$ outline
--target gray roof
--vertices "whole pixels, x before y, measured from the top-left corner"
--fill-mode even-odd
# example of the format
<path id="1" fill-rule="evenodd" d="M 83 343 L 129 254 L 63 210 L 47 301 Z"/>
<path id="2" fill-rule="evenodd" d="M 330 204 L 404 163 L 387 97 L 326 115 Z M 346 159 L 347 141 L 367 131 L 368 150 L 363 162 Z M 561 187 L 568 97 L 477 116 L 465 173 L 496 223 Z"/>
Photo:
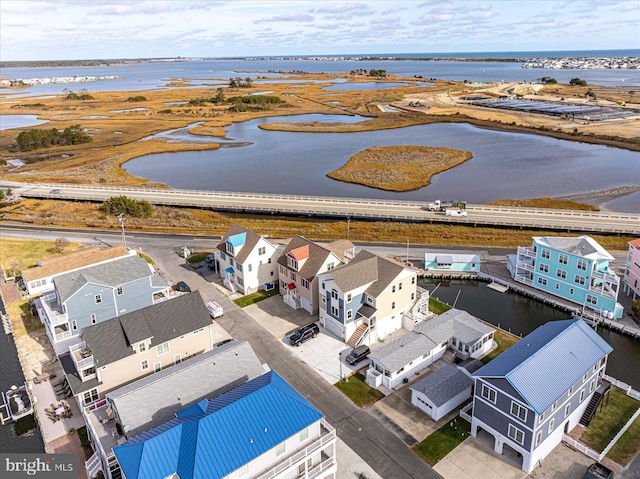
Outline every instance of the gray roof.
<path id="1" fill-rule="evenodd" d="M 68 383 L 74 396 L 76 395 L 97 387 L 101 384 L 96 378 L 92 378 L 85 381 L 82 380 L 79 373 L 76 369 L 75 364 L 69 352 L 67 352 L 57 357 L 61 364 Z"/>
<path id="2" fill-rule="evenodd" d="M 97 367 L 105 366 L 128 356 L 135 354 L 132 345 L 146 339 L 151 338 L 151 348 L 180 336 L 210 325 L 212 320 L 199 292 L 196 291 L 170 300 L 161 302 L 91 326 L 84 328 L 82 332 L 82 338 L 92 353 Z"/>
<path id="3" fill-rule="evenodd" d="M 448 340 L 454 337 L 466 344 L 471 345 L 486 335 L 496 330 L 488 326 L 467 312 L 453 308 L 431 319 L 420 323 L 414 327 L 414 331 L 427 336 L 438 344 Z"/>
<path id="4" fill-rule="evenodd" d="M 393 341 L 369 355 L 370 359 L 374 360 L 392 372 L 396 371 L 410 362 L 418 358 L 432 350 L 438 344 L 425 336 L 411 332 Z"/>
<path id="5" fill-rule="evenodd" d="M 460 369 L 464 369 L 469 375 L 473 373 L 484 366 L 484 365 L 480 360 L 469 357 L 458 364 L 457 367 Z"/>
<path id="6" fill-rule="evenodd" d="M 376 313 L 377 309 L 365 303 L 361 306 L 357 312 L 359 314 L 366 318 L 370 318 Z"/>
<path id="7" fill-rule="evenodd" d="M 603 258 L 614 260 L 614 258 L 598 243 L 589 236 L 584 235 L 579 237 L 534 237 L 534 241 L 542 244 L 546 244 L 557 250 L 564 251 L 571 254 L 584 257 L 589 257 L 590 259 Z"/>
<path id="8" fill-rule="evenodd" d="M 237 234 L 246 233 L 246 240 L 244 245 L 240 249 L 237 255 L 234 256 L 234 259 L 242 264 L 243 263 L 262 237 L 256 233 L 234 222 L 218 244 L 216 248 L 226 254 L 227 254 L 225 243 L 228 238 Z"/>
<path id="9" fill-rule="evenodd" d="M 148 376 L 105 395 L 116 411 L 119 420 L 129 439 L 174 417 L 177 412 L 205 398 L 212 399 L 266 372 L 247 341 L 233 341 L 224 345 Z"/>
<path id="10" fill-rule="evenodd" d="M 65 302 L 85 285 L 89 283 L 111 287 L 115 287 L 121 285 L 147 277 L 155 275 L 146 261 L 137 255 L 120 258 L 105 263 L 87 267 L 79 270 L 57 276 L 53 280 L 56 289 L 61 303 Z M 164 288 L 168 286 L 166 282 L 160 278 L 156 278 L 153 282 L 154 287 Z"/>
<path id="11" fill-rule="evenodd" d="M 437 407 L 441 406 L 457 395 L 473 385 L 473 380 L 463 372 L 450 365 L 445 365 L 426 377 L 411 386 L 410 389 L 422 393 Z"/>
<path id="12" fill-rule="evenodd" d="M 366 250 L 362 250 L 348 263 L 329 271 L 338 286 L 343 292 L 350 291 L 358 287 L 370 284 L 366 291 L 367 294 L 375 298 L 407 267 L 390 259 L 379 256 Z"/>
<path id="13" fill-rule="evenodd" d="M 300 247 L 309 245 L 309 256 L 304 262 L 302 266 L 297 272 L 302 278 L 312 281 L 315 277 L 332 252 L 321 246 L 308 240 L 302 236 L 296 235 L 289 242 L 278 259 L 278 264 L 287 267 L 287 259 L 286 255 L 291 251 Z M 337 258 L 341 260 L 342 256 Z"/>
<path id="14" fill-rule="evenodd" d="M 335 254 L 341 261 L 345 261 L 345 251 L 354 250 L 355 246 L 351 241 L 344 239 L 340 239 L 342 240 L 337 240 L 327 244 L 321 244 L 321 245 Z"/>

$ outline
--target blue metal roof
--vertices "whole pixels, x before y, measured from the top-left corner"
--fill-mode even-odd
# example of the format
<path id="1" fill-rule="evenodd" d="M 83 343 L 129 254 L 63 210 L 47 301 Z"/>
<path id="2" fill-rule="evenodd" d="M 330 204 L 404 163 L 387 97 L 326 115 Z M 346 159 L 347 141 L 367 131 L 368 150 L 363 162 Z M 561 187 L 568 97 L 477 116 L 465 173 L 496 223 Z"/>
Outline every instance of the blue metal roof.
<path id="1" fill-rule="evenodd" d="M 245 232 L 234 235 L 230 236 L 229 236 L 225 242 L 230 244 L 234 247 L 243 246 L 246 242 L 246 232 Z"/>
<path id="2" fill-rule="evenodd" d="M 612 347 L 581 319 L 571 320 L 551 321 L 538 328 L 474 373 L 473 377 L 505 377 L 528 404 L 539 414 L 543 412 L 606 355 L 612 351 Z"/>
<path id="3" fill-rule="evenodd" d="M 225 272 L 228 274 L 233 274 L 234 272 L 234 271 L 233 267 L 229 267 L 225 269 Z"/>
<path id="4" fill-rule="evenodd" d="M 114 448 L 114 452 L 127 479 L 148 479 L 163 478 L 177 472 L 181 479 L 211 479 L 222 478 L 322 418 L 322 414 L 276 373 L 271 371 L 211 400 L 202 401 L 179 412 L 176 417 Z"/>

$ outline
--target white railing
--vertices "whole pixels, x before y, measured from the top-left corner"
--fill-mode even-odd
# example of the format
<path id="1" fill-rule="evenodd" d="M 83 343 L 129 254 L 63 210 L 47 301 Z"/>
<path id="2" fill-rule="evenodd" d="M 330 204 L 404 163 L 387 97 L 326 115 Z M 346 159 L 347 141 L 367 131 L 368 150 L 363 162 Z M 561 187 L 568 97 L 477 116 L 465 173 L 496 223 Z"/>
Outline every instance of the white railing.
<path id="1" fill-rule="evenodd" d="M 291 295 L 287 294 L 286 293 L 283 297 L 285 303 L 291 307 L 295 309 L 299 309 L 300 307 L 300 303 L 299 299 L 294 299 Z"/>
<path id="2" fill-rule="evenodd" d="M 536 257 L 536 253 L 530 248 L 519 246 L 517 250 L 517 254 L 519 255 L 523 255 L 529 257 L 534 258 Z"/>
<path id="3" fill-rule="evenodd" d="M 95 452 L 85 463 L 85 468 L 89 477 L 94 478 L 98 473 L 98 472 L 102 470 L 102 464 L 99 453 Z"/>
<path id="4" fill-rule="evenodd" d="M 468 412 L 472 409 L 473 405 L 473 402 L 470 402 L 470 403 L 463 407 L 459 412 L 459 416 L 464 419 L 468 422 L 470 423 L 472 422 L 472 418 L 470 414 Z"/>
<path id="5" fill-rule="evenodd" d="M 580 452 L 597 461 L 601 461 L 601 454 L 594 450 L 589 448 L 576 440 L 565 434 L 562 435 L 562 441 L 568 444 L 572 447 Z"/>
<path id="6" fill-rule="evenodd" d="M 521 282 L 530 286 L 533 286 L 533 280 L 522 275 L 516 275 L 514 279 L 517 281 Z"/>
<path id="7" fill-rule="evenodd" d="M 516 268 L 519 269 L 523 269 L 527 271 L 534 272 L 535 270 L 535 268 L 533 264 L 519 261 L 518 263 L 517 261 Z"/>
<path id="8" fill-rule="evenodd" d="M 629 420 L 610 442 L 605 448 L 602 452 L 601 456 L 604 457 L 626 431 L 640 414 L 640 408 L 638 408 L 634 414 Z"/>
<path id="9" fill-rule="evenodd" d="M 313 479 L 317 477 L 322 473 L 335 466 L 336 465 L 335 456 L 332 456 L 327 459 L 321 463 L 313 467 L 307 471 L 306 479 Z"/>
<path id="10" fill-rule="evenodd" d="M 69 330 L 65 331 L 64 332 L 55 334 L 55 338 L 56 342 L 68 338 L 72 336 L 72 332 Z"/>
<path id="11" fill-rule="evenodd" d="M 607 375 L 603 373 L 602 378 L 609 382 L 613 385 L 625 391 L 627 395 L 637 400 L 640 400 L 640 392 L 634 389 L 629 385 L 617 379 Z"/>
<path id="12" fill-rule="evenodd" d="M 53 309 L 50 303 L 57 303 L 57 298 L 55 294 L 49 294 L 47 295 L 43 295 L 40 299 L 40 303 L 47 319 L 47 320 L 52 327 L 68 322 L 68 315 L 59 311 Z"/>
<path id="13" fill-rule="evenodd" d="M 590 274 L 594 278 L 603 279 L 614 284 L 619 284 L 620 278 L 614 273 L 605 272 L 599 271 L 595 271 L 595 270 Z"/>
<path id="14" fill-rule="evenodd" d="M 292 455 L 286 458 L 276 466 L 256 476 L 256 479 L 267 479 L 275 477 L 282 472 L 293 466 L 302 459 L 304 459 L 331 442 L 335 441 L 336 437 L 335 429 L 322 418 L 321 424 L 328 432 L 321 436 L 305 447 Z"/>
<path id="15" fill-rule="evenodd" d="M 606 288 L 604 283 L 603 283 L 599 285 L 589 285 L 589 286 L 588 290 L 591 292 L 596 293 L 609 298 L 612 299 L 616 299 L 617 297 L 617 292 L 614 292 L 607 288 Z"/>
<path id="16" fill-rule="evenodd" d="M 83 342 L 73 345 L 69 347 L 70 353 L 76 367 L 76 370 L 80 373 L 81 369 L 93 366 L 94 362 L 94 358 L 90 351 L 86 348 L 86 344 L 83 340 Z M 82 357 L 79 360 L 76 356 L 76 353 Z"/>

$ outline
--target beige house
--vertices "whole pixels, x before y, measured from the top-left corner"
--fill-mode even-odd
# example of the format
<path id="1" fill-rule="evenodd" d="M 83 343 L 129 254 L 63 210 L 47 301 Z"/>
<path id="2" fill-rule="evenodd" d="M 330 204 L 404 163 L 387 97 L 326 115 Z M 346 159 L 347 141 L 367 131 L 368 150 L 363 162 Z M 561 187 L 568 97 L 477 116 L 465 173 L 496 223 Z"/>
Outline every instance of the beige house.
<path id="1" fill-rule="evenodd" d="M 59 356 L 68 383 L 81 408 L 89 406 L 104 399 L 106 393 L 148 375 L 158 372 L 211 349 L 217 343 L 229 336 L 213 321 L 200 295 L 197 291 L 84 328 L 81 334 L 82 342 L 69 347 L 69 352 Z"/>
<path id="2" fill-rule="evenodd" d="M 136 252 L 123 246 L 117 246 L 104 249 L 94 247 L 86 248 L 73 252 L 50 258 L 44 259 L 39 261 L 36 267 L 26 269 L 21 271 L 24 282 L 28 293 L 32 296 L 53 289 L 53 283 L 52 281 L 55 276 L 74 271 L 90 266 L 104 263 L 119 258 L 136 254 Z"/>
<path id="3" fill-rule="evenodd" d="M 349 240 L 340 240 L 327 244 L 314 243 L 301 236 L 295 235 L 290 241 L 278 260 L 279 268 L 280 293 L 283 297 L 284 302 L 295 309 L 301 308 L 312 314 L 318 314 L 319 305 L 318 280 L 316 276 L 349 261 L 354 255 L 355 246 Z"/>

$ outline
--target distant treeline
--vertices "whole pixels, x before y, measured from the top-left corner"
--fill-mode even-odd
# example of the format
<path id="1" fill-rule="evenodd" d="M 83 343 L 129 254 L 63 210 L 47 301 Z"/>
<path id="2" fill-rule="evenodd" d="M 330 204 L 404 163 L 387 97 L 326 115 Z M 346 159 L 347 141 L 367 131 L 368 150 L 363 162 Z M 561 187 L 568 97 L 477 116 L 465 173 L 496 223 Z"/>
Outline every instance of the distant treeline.
<path id="1" fill-rule="evenodd" d="M 72 145 L 90 142 L 92 141 L 91 136 L 84 132 L 79 125 L 72 125 L 61 131 L 54 128 L 50 129 L 34 129 L 23 131 L 16 136 L 16 142 L 17 146 L 20 151 L 30 151 L 43 148 L 46 148 L 57 145 Z"/>

